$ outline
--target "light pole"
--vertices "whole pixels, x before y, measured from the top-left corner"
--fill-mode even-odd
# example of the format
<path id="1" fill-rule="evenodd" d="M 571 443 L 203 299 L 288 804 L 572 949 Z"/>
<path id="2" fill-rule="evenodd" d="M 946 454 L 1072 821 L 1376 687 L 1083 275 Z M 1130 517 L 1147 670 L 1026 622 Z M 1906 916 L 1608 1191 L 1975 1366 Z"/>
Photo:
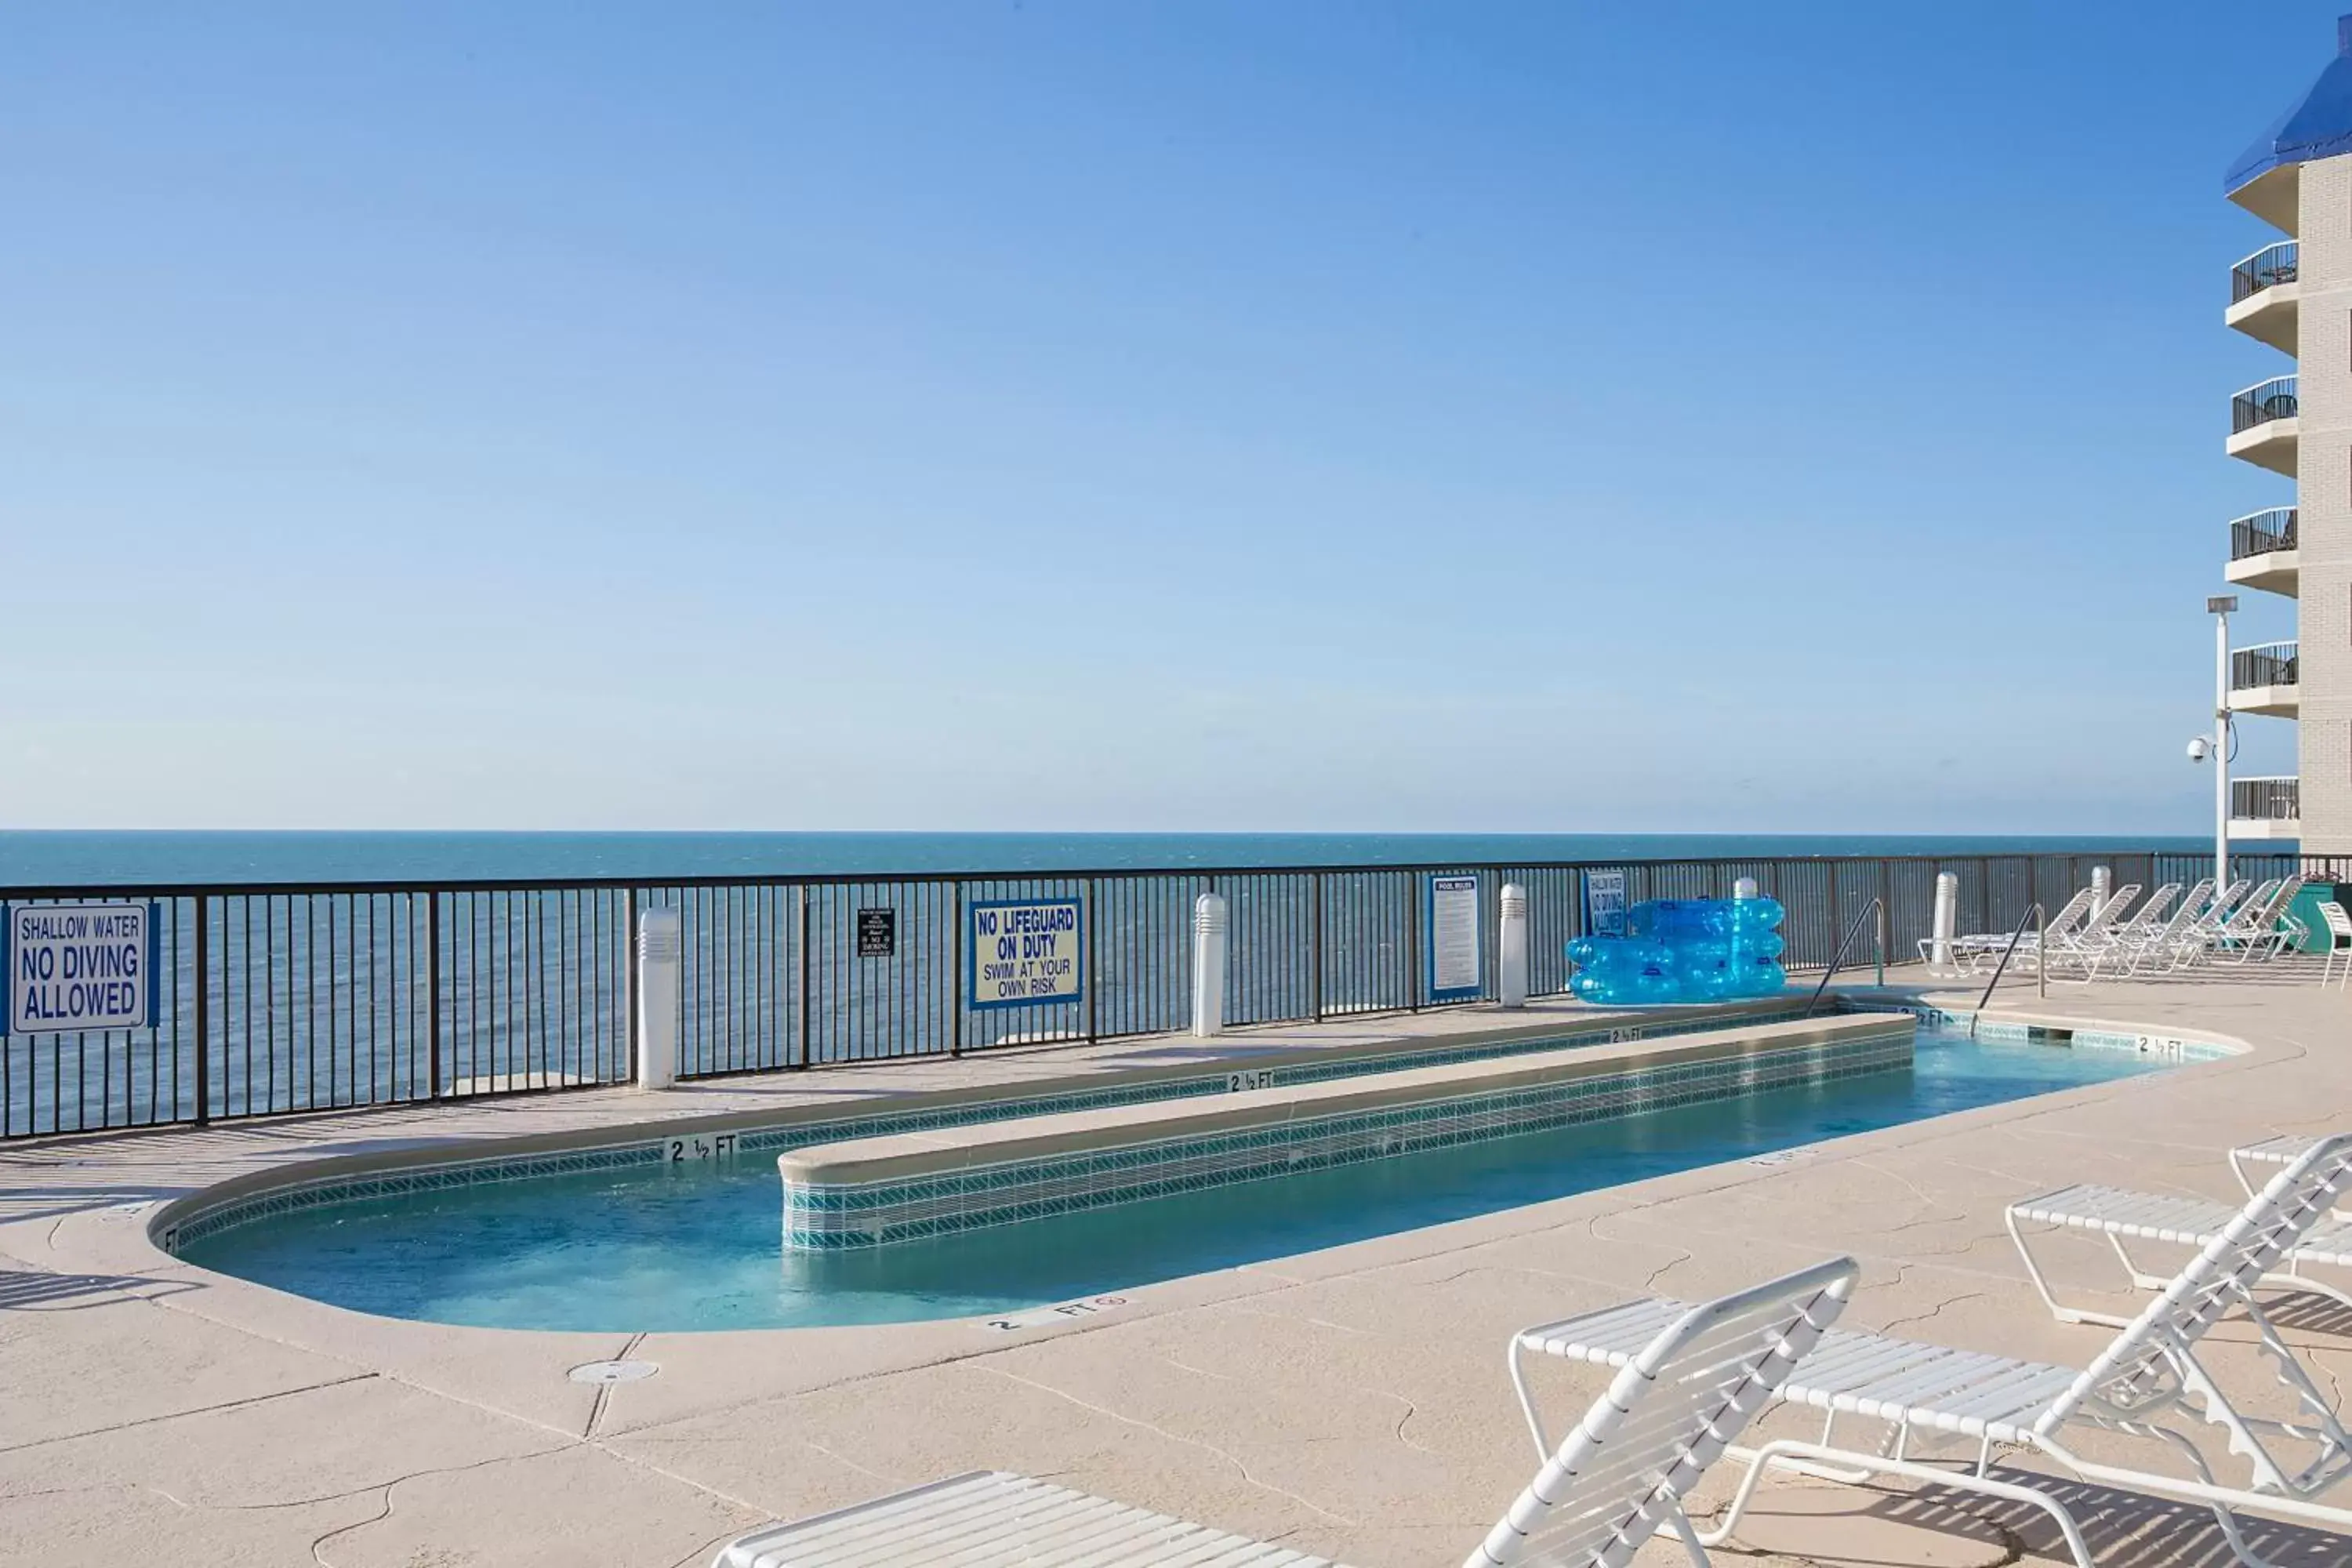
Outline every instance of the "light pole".
<path id="1" fill-rule="evenodd" d="M 2206 608 L 2215 617 L 2216 641 L 2214 731 L 2210 741 L 2200 736 L 2189 742 L 2188 754 L 2192 762 L 2202 762 L 2210 752 L 2215 765 L 2215 889 L 2217 896 L 2228 883 L 2228 834 L 2231 813 L 2229 766 L 2231 759 L 2231 714 L 2230 705 L 2230 651 L 2228 617 L 2239 606 L 2235 595 L 2209 596 Z"/>

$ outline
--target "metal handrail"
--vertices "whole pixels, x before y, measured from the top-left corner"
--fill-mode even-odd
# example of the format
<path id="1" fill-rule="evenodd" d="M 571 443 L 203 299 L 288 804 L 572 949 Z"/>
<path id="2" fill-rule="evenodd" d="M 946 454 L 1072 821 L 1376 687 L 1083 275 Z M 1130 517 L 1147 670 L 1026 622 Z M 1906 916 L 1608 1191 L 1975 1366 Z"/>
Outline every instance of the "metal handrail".
<path id="1" fill-rule="evenodd" d="M 2299 684 L 2299 638 L 2231 649 L 2231 688 L 2233 691 Z"/>
<path id="2" fill-rule="evenodd" d="M 1800 1017 L 1810 1016 L 1839 968 L 1849 946 L 1865 921 L 1875 915 L 1876 984 L 1885 984 L 1886 912 L 1884 898 L 1874 896 L 1864 909 L 1847 928 Z"/>
<path id="3" fill-rule="evenodd" d="M 2298 380 L 2295 374 L 2275 377 L 2238 392 L 2231 397 L 2231 434 L 2241 434 L 2271 421 L 2299 416 Z"/>
<path id="4" fill-rule="evenodd" d="M 2296 281 L 2299 275 L 2299 244 L 2294 239 L 2270 244 L 2236 262 L 2232 268 L 2232 305 L 2279 284 Z"/>
<path id="5" fill-rule="evenodd" d="M 2233 562 L 2257 555 L 2298 548 L 2298 507 L 2271 508 L 2233 519 L 2228 524 L 2231 544 L 2231 558 Z"/>
<path id="6" fill-rule="evenodd" d="M 1969 1031 L 1972 1039 L 1976 1035 L 1978 1024 L 2021 938 L 2028 919 L 2034 922 L 2037 933 L 2037 994 L 2047 996 L 2046 911 L 2042 903 L 2036 900 L 2022 914 L 1970 1021 Z"/>
<path id="7" fill-rule="evenodd" d="M 2232 818 L 2280 822 L 2299 820 L 2299 775 L 2263 777 L 2242 777 L 2231 780 Z"/>

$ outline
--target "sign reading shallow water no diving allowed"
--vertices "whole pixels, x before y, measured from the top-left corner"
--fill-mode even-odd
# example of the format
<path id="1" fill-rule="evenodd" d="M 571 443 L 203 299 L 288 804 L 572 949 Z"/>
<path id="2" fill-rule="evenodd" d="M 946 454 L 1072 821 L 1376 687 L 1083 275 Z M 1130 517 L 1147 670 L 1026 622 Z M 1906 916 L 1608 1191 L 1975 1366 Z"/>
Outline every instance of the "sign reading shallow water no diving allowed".
<path id="1" fill-rule="evenodd" d="M 992 900 L 969 905 L 969 1005 L 975 1008 L 1008 1008 L 1083 1001 L 1085 970 L 1083 900 Z"/>
<path id="2" fill-rule="evenodd" d="M 14 1035 L 148 1028 L 156 1026 L 157 988 L 152 979 L 159 962 L 159 931 L 154 904 L 148 902 L 6 906 L 0 921 L 0 963 L 7 975 L 5 1032 Z"/>

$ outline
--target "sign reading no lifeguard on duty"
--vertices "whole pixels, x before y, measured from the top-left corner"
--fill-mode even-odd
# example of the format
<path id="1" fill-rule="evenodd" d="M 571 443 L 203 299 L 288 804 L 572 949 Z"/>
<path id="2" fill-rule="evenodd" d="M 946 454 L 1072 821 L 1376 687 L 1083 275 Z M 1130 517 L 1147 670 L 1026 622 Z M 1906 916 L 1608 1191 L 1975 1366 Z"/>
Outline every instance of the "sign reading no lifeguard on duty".
<path id="1" fill-rule="evenodd" d="M 1084 905 L 1079 898 L 1030 900 L 996 900 L 969 905 L 967 999 L 973 1008 L 1003 1008 L 1083 1001 L 1086 966 Z"/>
<path id="2" fill-rule="evenodd" d="M 7 906 L 0 921 L 0 960 L 6 973 L 6 1032 L 16 1035 L 142 1028 L 155 1026 L 160 941 L 155 906 L 142 901 L 65 905 Z"/>

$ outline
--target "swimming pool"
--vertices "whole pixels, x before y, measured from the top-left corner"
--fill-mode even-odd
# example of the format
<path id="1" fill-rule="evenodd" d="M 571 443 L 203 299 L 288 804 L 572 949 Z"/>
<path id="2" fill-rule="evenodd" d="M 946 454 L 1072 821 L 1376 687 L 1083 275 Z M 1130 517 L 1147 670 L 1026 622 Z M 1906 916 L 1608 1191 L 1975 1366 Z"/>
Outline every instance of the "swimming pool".
<path id="1" fill-rule="evenodd" d="M 490 1327 L 631 1332 L 854 1324 L 996 1315 L 1398 1232 L 1960 1110 L 2159 1070 L 2170 1060 L 2128 1048 L 2012 1039 L 1973 1041 L 1951 1026 L 1922 1027 L 1912 1068 L 1644 1114 L 860 1250 L 788 1252 L 782 1244 L 777 1171 L 768 1160 L 667 1163 L 346 1201 L 271 1216 L 181 1244 L 184 1260 L 322 1301 L 393 1317 Z"/>

